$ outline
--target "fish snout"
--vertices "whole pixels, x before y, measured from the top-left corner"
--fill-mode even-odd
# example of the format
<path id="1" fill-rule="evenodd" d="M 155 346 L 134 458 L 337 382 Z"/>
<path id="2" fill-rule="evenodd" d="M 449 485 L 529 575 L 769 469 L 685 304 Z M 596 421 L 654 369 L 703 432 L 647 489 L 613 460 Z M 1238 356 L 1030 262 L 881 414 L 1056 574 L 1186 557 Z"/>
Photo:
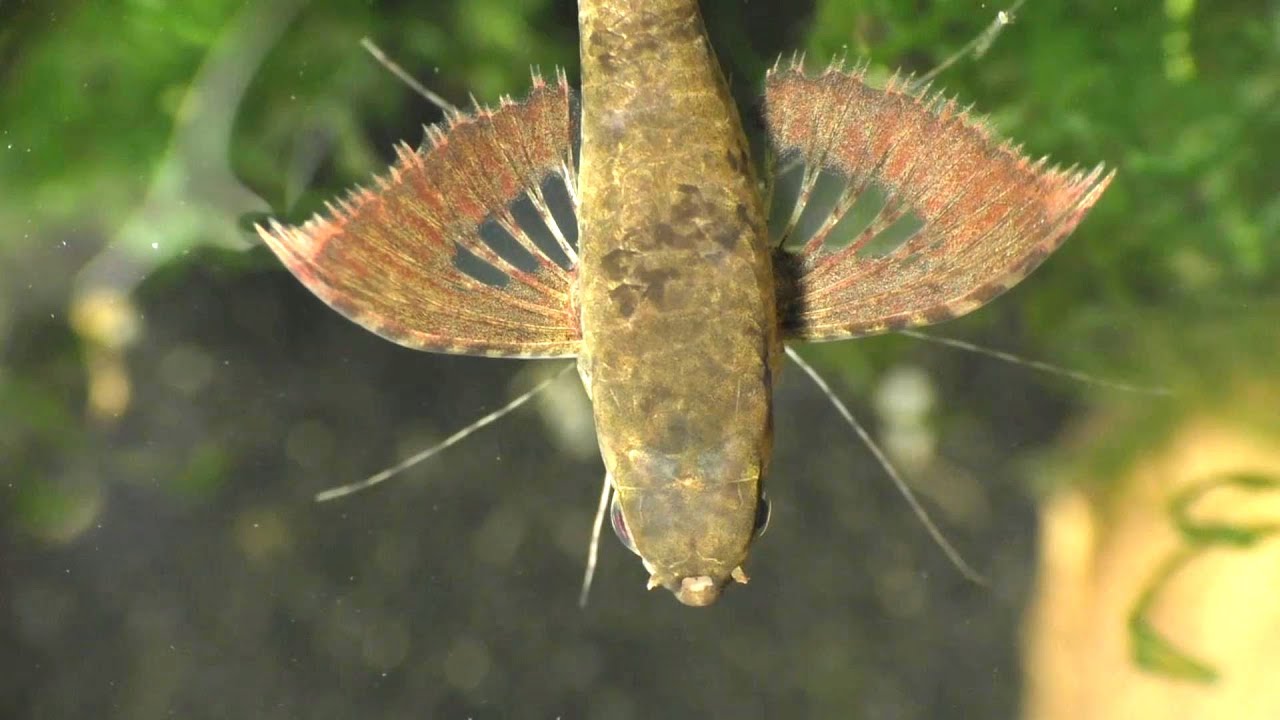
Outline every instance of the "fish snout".
<path id="1" fill-rule="evenodd" d="M 721 593 L 721 587 L 709 576 L 703 575 L 694 577 L 686 577 L 681 580 L 679 586 L 673 590 L 676 597 L 680 602 L 688 606 L 703 607 L 714 603 Z"/>

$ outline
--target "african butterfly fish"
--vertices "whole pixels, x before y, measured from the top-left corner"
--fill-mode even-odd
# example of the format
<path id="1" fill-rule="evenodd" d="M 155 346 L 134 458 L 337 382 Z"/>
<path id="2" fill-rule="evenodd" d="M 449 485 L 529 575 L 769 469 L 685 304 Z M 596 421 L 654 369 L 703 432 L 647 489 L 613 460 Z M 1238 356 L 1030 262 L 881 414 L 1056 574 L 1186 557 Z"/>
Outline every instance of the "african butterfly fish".
<path id="1" fill-rule="evenodd" d="M 765 80 L 764 118 L 769 148 L 779 164 L 804 164 L 799 189 L 784 230 L 769 237 L 765 201 L 736 108 L 706 35 L 696 0 L 580 0 L 582 112 L 561 72 L 550 85 L 536 75 L 527 98 L 448 117 L 416 151 L 402 143 L 389 173 L 297 228 L 274 223 L 258 232 L 291 272 L 325 303 L 366 328 L 403 346 L 435 352 L 521 358 L 573 357 L 592 403 L 615 531 L 650 572 L 650 587 L 663 586 L 687 605 L 709 605 L 731 579 L 746 583 L 742 564 L 769 511 L 761 488 L 772 446 L 772 390 L 786 342 L 840 340 L 940 322 L 974 310 L 1020 281 L 1060 245 L 1102 193 L 1113 175 L 1049 168 L 1001 142 L 953 102 L 896 77 L 880 90 L 867 84 L 862 70 L 834 66 L 811 76 L 796 62 L 774 68 Z M 840 180 L 840 194 L 805 243 L 791 242 L 820 175 Z M 834 229 L 869 194 L 882 200 L 846 246 L 828 243 Z M 576 250 L 552 213 L 547 197 L 558 184 L 572 206 L 579 231 Z M 515 207 L 532 207 L 557 249 L 534 240 Z M 912 232 L 895 247 L 876 253 L 876 239 L 905 223 Z M 526 263 L 490 242 L 496 228 L 515 240 Z"/>

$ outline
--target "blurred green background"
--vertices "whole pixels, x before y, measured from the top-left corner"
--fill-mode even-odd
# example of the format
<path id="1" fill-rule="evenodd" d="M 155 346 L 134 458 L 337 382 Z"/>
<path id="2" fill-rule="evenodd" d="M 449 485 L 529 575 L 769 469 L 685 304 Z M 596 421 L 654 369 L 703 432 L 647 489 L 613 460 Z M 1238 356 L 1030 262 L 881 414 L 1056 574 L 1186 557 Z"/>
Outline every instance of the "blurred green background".
<path id="1" fill-rule="evenodd" d="M 753 553 L 752 582 L 709 611 L 692 611 L 645 589 L 641 566 L 606 536 L 592 606 L 579 611 L 575 597 L 601 472 L 581 394 L 570 384 L 384 488 L 330 505 L 312 504 L 314 492 L 366 476 L 491 410 L 555 365 L 416 354 L 377 339 L 322 306 L 257 245 L 251 223 L 269 214 L 296 221 L 389 163 L 393 141 L 416 141 L 441 114 L 376 64 L 358 45 L 368 35 L 435 91 L 459 104 L 525 92 L 531 65 L 577 72 L 574 3 L 546 0 L 95 2 L 0 2 L 0 717 L 22 718 L 427 717 L 1011 717 L 1019 711 L 1018 623 L 1033 571 L 1036 494 L 1074 463 L 1116 471 L 1186 414 L 1216 407 L 1279 431 L 1273 410 L 1233 403 L 1232 387 L 1275 382 L 1280 265 L 1280 2 L 1029 2 L 985 55 L 963 60 L 937 80 L 1037 156 L 1119 168 L 1117 180 L 1064 248 L 1014 292 L 939 332 L 1099 374 L 1178 390 L 1169 402 L 1098 389 L 894 336 L 807 349 L 893 453 L 955 541 L 989 577 L 990 587 L 968 585 L 927 538 L 874 462 L 815 390 L 790 371 L 779 388 L 771 531 Z M 735 89 L 748 109 L 775 57 L 800 48 L 818 63 L 840 53 L 888 69 L 928 70 L 985 28 L 1001 6 L 975 2 L 706 0 L 703 13 Z M 1057 444 L 1069 424 L 1097 414 L 1124 419 L 1086 450 Z"/>

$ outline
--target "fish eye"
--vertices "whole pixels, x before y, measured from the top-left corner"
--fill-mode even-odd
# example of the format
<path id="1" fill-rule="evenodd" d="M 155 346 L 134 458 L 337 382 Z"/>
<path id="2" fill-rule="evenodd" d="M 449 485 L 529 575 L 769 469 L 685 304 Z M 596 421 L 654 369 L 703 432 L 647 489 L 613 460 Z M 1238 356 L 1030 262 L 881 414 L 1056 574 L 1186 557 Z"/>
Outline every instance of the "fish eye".
<path id="1" fill-rule="evenodd" d="M 610 515 L 611 525 L 616 535 L 622 544 L 633 553 L 639 555 L 626 524 L 619 501 L 618 496 L 615 494 L 612 500 L 610 510 Z"/>
<path id="2" fill-rule="evenodd" d="M 762 491 L 757 505 L 754 526 L 754 533 L 757 538 L 762 536 L 767 529 L 769 523 L 771 512 L 770 504 L 765 493 Z"/>

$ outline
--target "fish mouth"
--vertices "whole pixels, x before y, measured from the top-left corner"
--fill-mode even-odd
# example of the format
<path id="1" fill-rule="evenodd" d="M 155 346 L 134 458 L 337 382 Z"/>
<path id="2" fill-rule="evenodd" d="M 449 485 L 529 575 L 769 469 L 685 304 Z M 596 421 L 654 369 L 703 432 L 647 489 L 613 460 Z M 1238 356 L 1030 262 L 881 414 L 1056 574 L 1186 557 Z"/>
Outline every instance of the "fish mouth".
<path id="1" fill-rule="evenodd" d="M 711 605 L 719 596 L 721 592 L 720 585 L 709 576 L 704 575 L 693 577 L 686 577 L 681 580 L 678 588 L 672 590 L 678 600 L 685 605 L 695 607 L 703 607 Z"/>
<path id="2" fill-rule="evenodd" d="M 709 575 L 694 575 L 683 577 L 677 582 L 660 580 L 656 574 L 651 575 L 648 585 L 649 589 L 664 587 L 671 591 L 682 604 L 693 607 L 705 607 L 714 603 L 720 596 L 729 580 L 742 584 L 749 583 L 749 578 L 739 565 L 733 569 L 729 577 L 718 580 Z"/>

